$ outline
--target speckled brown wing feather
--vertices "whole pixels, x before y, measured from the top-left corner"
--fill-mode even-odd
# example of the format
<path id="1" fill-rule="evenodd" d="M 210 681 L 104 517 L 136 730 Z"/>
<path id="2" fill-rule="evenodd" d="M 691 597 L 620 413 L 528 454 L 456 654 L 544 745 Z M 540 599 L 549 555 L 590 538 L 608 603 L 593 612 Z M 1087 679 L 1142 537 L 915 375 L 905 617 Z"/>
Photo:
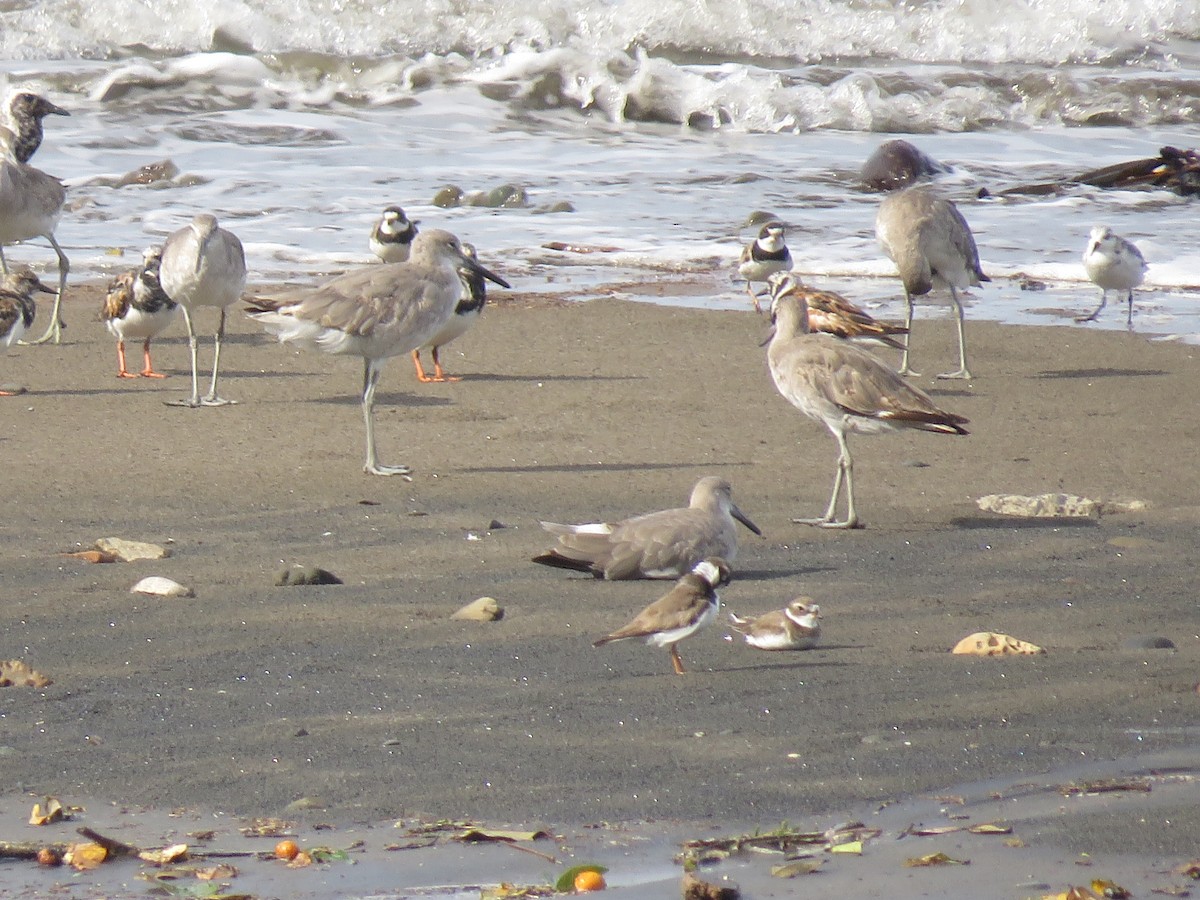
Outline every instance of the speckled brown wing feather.
<path id="1" fill-rule="evenodd" d="M 23 314 L 23 306 L 12 298 L 0 296 L 0 338 L 7 337 Z"/>
<path id="2" fill-rule="evenodd" d="M 830 291 L 803 288 L 793 292 L 807 303 L 810 331 L 828 333 L 845 339 L 860 338 L 873 338 L 898 349 L 903 349 L 904 345 L 890 336 L 909 333 L 904 326 L 881 322 L 841 295 Z"/>
<path id="3" fill-rule="evenodd" d="M 101 313 L 102 322 L 123 318 L 126 314 L 132 301 L 136 270 L 130 270 L 119 275 L 110 282 Z"/>

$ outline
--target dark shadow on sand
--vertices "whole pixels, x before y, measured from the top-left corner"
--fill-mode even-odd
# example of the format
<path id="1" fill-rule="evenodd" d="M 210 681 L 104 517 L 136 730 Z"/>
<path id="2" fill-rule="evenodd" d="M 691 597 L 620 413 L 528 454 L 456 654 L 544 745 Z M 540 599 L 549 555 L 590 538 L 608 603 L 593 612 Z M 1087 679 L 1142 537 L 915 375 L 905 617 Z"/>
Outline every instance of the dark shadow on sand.
<path id="1" fill-rule="evenodd" d="M 949 524 L 953 527 L 965 530 L 1049 529 L 1062 528 L 1092 528 L 1099 524 L 1098 519 L 1083 517 L 1031 517 L 1027 518 L 1009 517 L 998 518 L 990 517 L 957 517 L 950 520 Z"/>
<path id="2" fill-rule="evenodd" d="M 620 464 L 590 463 L 518 466 L 478 467 L 464 467 L 459 470 L 465 473 L 486 474 L 505 474 L 551 472 L 619 472 L 632 471 L 718 469 L 752 466 L 750 462 L 724 462 L 719 464 L 701 463 L 634 463 Z"/>
<path id="3" fill-rule="evenodd" d="M 1165 376 L 1171 374 L 1165 370 L 1153 369 L 1141 370 L 1137 369 L 1091 368 L 1092 369 L 1057 370 L 1043 371 L 1033 377 L 1038 378 L 1092 378 L 1115 377 Z"/>

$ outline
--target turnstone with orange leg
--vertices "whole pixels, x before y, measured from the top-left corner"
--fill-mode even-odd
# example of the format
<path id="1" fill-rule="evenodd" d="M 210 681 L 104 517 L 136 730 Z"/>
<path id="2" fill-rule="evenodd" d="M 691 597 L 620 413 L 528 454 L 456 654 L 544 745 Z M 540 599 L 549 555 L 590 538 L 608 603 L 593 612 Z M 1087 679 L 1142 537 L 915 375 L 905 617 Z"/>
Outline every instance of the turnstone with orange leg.
<path id="1" fill-rule="evenodd" d="M 570 525 L 542 522 L 542 528 L 558 537 L 555 546 L 533 558 L 534 562 L 549 566 L 591 573 L 595 578 L 611 580 L 680 578 L 706 557 L 720 557 L 731 565 L 737 557 L 737 522 L 761 537 L 761 530 L 733 503 L 731 483 L 717 476 L 709 476 L 699 480 L 692 490 L 688 507 L 658 511 L 617 522 Z"/>
<path id="2" fill-rule="evenodd" d="M 770 651 L 787 650 L 807 650 L 816 646 L 821 636 L 820 607 L 809 597 L 798 597 L 782 609 L 755 616 L 739 616 L 730 611 L 731 628 L 743 636 L 747 644 L 757 649 Z"/>
<path id="3" fill-rule="evenodd" d="M 383 465 L 378 461 L 374 430 L 374 397 L 383 366 L 390 357 L 409 353 L 423 345 L 449 321 L 463 290 L 458 269 L 465 267 L 506 288 L 510 284 L 464 254 L 459 238 L 446 231 L 435 229 L 416 235 L 408 262 L 361 267 L 315 287 L 298 288 L 274 297 L 250 298 L 248 313 L 284 341 L 329 353 L 356 355 L 364 358 L 362 404 L 366 435 L 366 458 L 364 469 L 368 474 L 409 476 L 411 470 L 405 465 Z"/>
<path id="4" fill-rule="evenodd" d="M 908 383 L 901 375 L 858 346 L 828 335 L 809 332 L 807 303 L 793 293 L 797 282 L 789 273 L 777 273 L 771 280 L 773 332 L 769 340 L 768 363 L 775 385 L 783 397 L 810 418 L 824 423 L 838 443 L 839 452 L 832 494 L 824 516 L 811 519 L 792 519 L 797 523 L 833 528 L 857 528 L 860 524 L 854 501 L 853 464 L 847 440 L 848 433 L 875 434 L 909 429 L 948 434 L 966 435 L 967 418 L 940 410 L 929 395 Z M 844 483 L 847 499 L 846 519 L 837 521 L 835 514 Z"/>
<path id="5" fill-rule="evenodd" d="M 412 356 L 418 380 L 422 382 L 454 382 L 462 379 L 447 375 L 440 364 L 439 349 L 465 333 L 478 320 L 486 303 L 486 278 L 477 270 L 461 265 L 458 270 L 463 290 L 452 316 L 432 339 L 428 341 L 423 347 L 413 351 Z M 427 375 L 421 363 L 420 351 L 426 348 L 430 349 L 435 369 L 433 376 Z M 477 253 L 474 245 L 463 241 L 462 248 L 465 256 L 477 262 Z"/>
<path id="6" fill-rule="evenodd" d="M 1114 233 L 1109 227 L 1095 226 L 1091 230 L 1087 247 L 1083 256 L 1083 265 L 1090 280 L 1102 289 L 1101 304 L 1088 315 L 1077 317 L 1076 322 L 1094 321 L 1105 307 L 1109 291 L 1125 292 L 1128 306 L 1127 326 L 1132 328 L 1133 289 L 1142 284 L 1148 266 L 1140 250 L 1130 241 Z"/>
<path id="7" fill-rule="evenodd" d="M 409 257 L 412 243 L 418 232 L 417 223 L 408 219 L 403 209 L 395 204 L 386 207 L 372 229 L 369 241 L 369 246 L 373 253 L 386 263 L 395 263 L 407 261 Z"/>
<path id="8" fill-rule="evenodd" d="M 151 359 L 150 343 L 174 321 L 179 311 L 179 306 L 167 296 L 159 281 L 162 246 L 154 245 L 144 250 L 142 266 L 118 275 L 109 286 L 102 314 L 106 327 L 117 338 L 118 378 L 134 378 L 138 377 L 165 378 L 165 374 L 154 370 Z M 124 345 L 127 339 L 143 341 L 144 368 L 140 373 L 128 372 Z"/>
<path id="9" fill-rule="evenodd" d="M 24 266 L 0 279 L 0 350 L 5 350 L 20 339 L 32 325 L 36 315 L 36 306 L 32 296 L 34 292 L 54 293 L 53 289 L 44 285 L 30 268 Z M 0 389 L 0 396 L 10 396 L 21 393 L 24 389 L 11 391 Z"/>
<path id="10" fill-rule="evenodd" d="M 743 248 L 739 261 L 739 274 L 747 281 L 747 291 L 754 306 L 755 311 L 761 313 L 759 297 L 753 289 L 753 282 L 767 282 L 770 276 L 777 272 L 791 270 L 793 262 L 785 240 L 785 227 L 783 223 L 775 220 L 764 223 L 757 237 Z"/>
<path id="11" fill-rule="evenodd" d="M 665 595 L 649 605 L 624 627 L 594 642 L 593 646 L 599 647 L 611 642 L 635 638 L 645 638 L 647 643 L 659 647 L 668 647 L 674 672 L 682 676 L 686 671 L 676 645 L 713 621 L 720 606 L 717 588 L 730 582 L 731 571 L 727 562 L 719 558 L 707 558 L 697 563 L 687 574 L 679 578 L 675 586 Z"/>

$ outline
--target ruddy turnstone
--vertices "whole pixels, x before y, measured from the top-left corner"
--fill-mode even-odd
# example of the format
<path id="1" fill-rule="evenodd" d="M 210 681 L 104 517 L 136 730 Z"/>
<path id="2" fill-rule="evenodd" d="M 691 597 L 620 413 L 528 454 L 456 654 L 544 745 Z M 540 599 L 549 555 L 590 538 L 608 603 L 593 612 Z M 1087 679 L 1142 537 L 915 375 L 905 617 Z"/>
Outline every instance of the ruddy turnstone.
<path id="1" fill-rule="evenodd" d="M 808 308 L 810 331 L 826 333 L 847 339 L 873 340 L 901 350 L 905 345 L 891 336 L 906 334 L 908 330 L 902 326 L 881 322 L 840 294 L 832 291 L 818 290 L 802 285 L 797 277 L 793 294 L 804 299 Z"/>
<path id="2" fill-rule="evenodd" d="M 792 270 L 792 258 L 785 241 L 785 226 L 780 221 L 769 221 L 762 226 L 758 236 L 743 248 L 739 261 L 739 274 L 747 281 L 747 290 L 756 311 L 762 313 L 758 296 L 753 289 L 753 282 L 766 282 L 771 275 L 777 272 Z"/>
<path id="3" fill-rule="evenodd" d="M 174 320 L 180 307 L 166 295 L 159 281 L 162 247 L 155 244 L 144 251 L 142 266 L 123 273 L 113 280 L 109 286 L 101 318 L 110 332 L 117 338 L 118 378 L 148 377 L 163 378 L 167 376 L 153 369 L 150 350 L 151 340 L 163 332 Z M 126 339 L 143 340 L 144 369 L 139 373 L 129 373 L 126 362 L 125 344 Z"/>
<path id="4" fill-rule="evenodd" d="M 543 528 L 558 538 L 555 546 L 533 558 L 534 562 L 554 567 L 587 572 L 599 579 L 678 578 L 690 571 L 699 562 L 708 557 L 719 557 L 731 565 L 737 556 L 737 521 L 761 537 L 761 530 L 733 503 L 731 485 L 724 478 L 709 476 L 699 480 L 692 490 L 688 507 L 654 512 L 617 522 L 574 525 L 540 522 Z"/>
<path id="5" fill-rule="evenodd" d="M 369 243 L 371 251 L 386 263 L 397 263 L 407 261 L 409 257 L 412 243 L 418 232 L 417 223 L 408 219 L 403 209 L 395 204 L 385 208 L 373 228 L 370 236 Z"/>
<path id="6" fill-rule="evenodd" d="M 792 293 L 796 281 L 788 272 L 772 276 L 771 288 L 774 329 L 768 348 L 768 361 L 773 380 L 782 396 L 808 417 L 824 423 L 838 443 L 839 454 L 831 499 L 823 517 L 812 519 L 792 519 L 798 523 L 834 528 L 860 527 L 854 500 L 852 459 L 847 441 L 848 433 L 876 434 L 910 429 L 965 436 L 968 419 L 939 409 L 929 396 L 860 347 L 828 335 L 809 333 L 807 303 Z M 847 498 L 847 519 L 835 522 L 835 512 L 844 481 Z"/>
<path id="7" fill-rule="evenodd" d="M 19 163 L 28 163 L 41 144 L 44 136 L 43 119 L 50 114 L 68 116 L 69 112 L 37 94 L 21 91 L 10 96 L 7 106 L 7 125 L 0 125 L 0 143 L 7 146 L 8 154 Z"/>
<path id="8" fill-rule="evenodd" d="M 32 296 L 35 291 L 54 293 L 53 289 L 46 286 L 41 282 L 30 268 L 22 266 L 12 273 L 5 275 L 0 283 L 0 349 L 6 349 L 19 340 L 32 324 L 36 315 L 36 306 Z M 10 396 L 21 391 L 7 391 L 0 389 L 0 396 Z"/>
<path id="9" fill-rule="evenodd" d="M 407 476 L 411 470 L 404 465 L 383 465 L 378 461 L 374 433 L 373 410 L 375 390 L 384 364 L 389 357 L 406 354 L 425 344 L 450 318 L 463 290 L 458 269 L 465 267 L 506 288 L 510 284 L 464 254 L 460 240 L 449 232 L 437 228 L 417 235 L 408 262 L 366 266 L 337 277 L 318 286 L 295 289 L 274 298 L 251 298 L 248 314 L 278 336 L 279 340 L 331 353 L 357 355 L 364 359 L 362 406 L 366 429 L 366 461 L 363 470 L 370 474 Z"/>
<path id="10" fill-rule="evenodd" d="M 805 650 L 813 648 L 818 643 L 821 631 L 819 606 L 808 597 L 798 597 L 782 609 L 755 616 L 740 616 L 730 612 L 731 628 L 742 635 L 746 643 L 757 649 L 770 651 L 783 650 Z"/>
<path id="11" fill-rule="evenodd" d="M 669 647 L 671 661 L 676 674 L 686 674 L 676 644 L 714 620 L 720 604 L 716 588 L 729 582 L 731 573 L 728 564 L 720 558 L 708 558 L 699 562 L 686 574 L 679 578 L 675 586 L 665 595 L 648 606 L 624 627 L 594 642 L 593 646 L 598 647 L 611 642 L 634 638 L 645 638 L 647 643 L 659 647 Z"/>
<path id="12" fill-rule="evenodd" d="M 169 235 L 163 247 L 159 271 L 159 282 L 169 298 L 182 308 L 189 339 L 192 392 L 189 399 L 169 403 L 189 407 L 226 405 L 235 402 L 220 398 L 217 392 L 220 354 L 225 330 L 226 308 L 241 298 L 246 283 L 247 273 L 243 247 L 237 236 L 220 226 L 213 214 L 197 214 L 190 223 Z M 210 392 L 201 399 L 199 393 L 198 363 L 197 352 L 198 342 L 192 316 L 201 307 L 217 307 L 219 311 L 218 326 L 214 336 L 214 356 Z"/>
<path id="13" fill-rule="evenodd" d="M 1101 304 L 1089 315 L 1077 317 L 1076 322 L 1095 321 L 1106 304 L 1108 291 L 1126 292 L 1128 306 L 1127 325 L 1132 328 L 1133 289 L 1142 284 L 1147 268 L 1143 255 L 1133 243 L 1112 232 L 1110 228 L 1103 226 L 1095 226 L 1091 230 L 1087 247 L 1083 255 L 1083 264 L 1089 279 L 1102 289 Z"/>
<path id="14" fill-rule="evenodd" d="M 960 363 L 959 369 L 936 377 L 968 379 L 972 377 L 967 366 L 962 306 L 957 291 L 991 280 L 981 269 L 977 247 L 969 226 L 953 202 L 940 196 L 933 187 L 922 185 L 891 193 L 882 200 L 876 216 L 876 234 L 881 247 L 897 266 L 905 291 L 906 314 L 905 327 L 911 330 L 914 298 L 928 293 L 935 288 L 949 288 L 957 322 Z M 908 364 L 910 337 L 906 344 L 899 370 L 900 374 L 920 374 L 910 371 Z"/>
<path id="15" fill-rule="evenodd" d="M 486 303 L 486 278 L 477 270 L 461 265 L 458 270 L 463 291 L 452 316 L 438 332 L 423 347 L 413 351 L 412 356 L 418 380 L 422 382 L 441 382 L 462 380 L 457 377 L 447 375 L 442 368 L 439 357 L 440 348 L 465 333 L 478 320 Z M 429 347 L 434 363 L 435 371 L 433 376 L 427 375 L 420 361 L 420 351 Z M 462 246 L 463 253 L 469 258 L 478 261 L 475 246 L 463 241 Z"/>

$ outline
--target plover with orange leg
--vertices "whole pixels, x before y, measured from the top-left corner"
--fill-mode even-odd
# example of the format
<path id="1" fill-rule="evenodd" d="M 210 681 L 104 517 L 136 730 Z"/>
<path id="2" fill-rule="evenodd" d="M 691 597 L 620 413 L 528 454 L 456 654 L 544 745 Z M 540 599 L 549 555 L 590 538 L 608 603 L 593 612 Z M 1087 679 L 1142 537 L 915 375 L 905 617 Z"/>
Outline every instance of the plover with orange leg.
<path id="1" fill-rule="evenodd" d="M 364 469 L 368 474 L 409 476 L 411 469 L 403 465 L 382 465 L 377 458 L 373 411 L 377 383 L 387 358 L 410 353 L 424 344 L 448 322 L 463 291 L 458 269 L 467 268 L 506 288 L 510 284 L 465 254 L 459 239 L 447 231 L 435 229 L 416 235 L 408 262 L 365 266 L 314 287 L 298 288 L 271 298 L 250 298 L 248 314 L 278 336 L 279 340 L 330 353 L 362 356 L 364 362 L 362 404 L 366 433 L 366 458 Z"/>
<path id="2" fill-rule="evenodd" d="M 762 226 L 758 236 L 743 248 L 739 260 L 739 274 L 747 281 L 747 290 L 756 311 L 761 313 L 759 297 L 753 289 L 753 282 L 766 282 L 773 273 L 791 270 L 793 264 L 791 255 L 785 240 L 785 226 L 780 221 L 769 221 Z"/>
<path id="3" fill-rule="evenodd" d="M 1133 289 L 1142 284 L 1148 267 L 1140 250 L 1130 241 L 1112 232 L 1110 228 L 1103 226 L 1096 226 L 1091 229 L 1088 243 L 1083 256 L 1083 265 L 1090 280 L 1102 289 L 1101 304 L 1090 314 L 1076 318 L 1077 322 L 1095 321 L 1105 307 L 1108 291 L 1126 292 L 1128 305 L 1127 326 L 1132 328 Z"/>
<path id="4" fill-rule="evenodd" d="M 424 383 L 433 382 L 454 382 L 462 379 L 445 374 L 440 362 L 439 353 L 441 348 L 466 332 L 478 320 L 486 303 L 486 280 L 478 270 L 462 266 L 458 270 L 463 290 L 462 295 L 455 307 L 453 315 L 438 332 L 423 347 L 413 351 L 412 356 L 418 380 Z M 421 363 L 420 352 L 426 348 L 430 349 L 435 369 L 433 376 L 427 375 Z M 478 260 L 475 246 L 463 241 L 462 247 L 464 254 L 472 260 Z"/>
<path id="5" fill-rule="evenodd" d="M 406 261 L 409 257 L 412 243 L 418 232 L 417 223 L 408 219 L 400 206 L 391 205 L 385 208 L 373 228 L 369 240 L 369 246 L 373 253 L 386 263 L 397 263 Z"/>
<path id="6" fill-rule="evenodd" d="M 36 306 L 32 296 L 35 291 L 54 293 L 52 289 L 43 284 L 29 267 L 21 267 L 14 272 L 6 275 L 0 281 L 0 350 L 4 350 L 20 340 L 32 324 L 36 315 Z M 0 389 L 0 396 L 10 396 L 23 392 L 23 389 L 11 391 Z"/>
<path id="7" fill-rule="evenodd" d="M 685 669 L 676 645 L 713 621 L 721 604 L 716 588 L 729 583 L 731 573 L 728 564 L 720 558 L 708 558 L 699 562 L 686 574 L 682 576 L 668 593 L 648 606 L 627 625 L 594 642 L 593 646 L 599 647 L 610 642 L 642 637 L 648 644 L 669 648 L 672 665 L 676 674 L 685 674 Z"/>
<path id="8" fill-rule="evenodd" d="M 117 339 L 118 369 L 117 377 L 124 378 L 148 377 L 163 378 L 168 376 L 153 369 L 149 344 L 174 321 L 179 311 L 179 306 L 167 296 L 159 281 L 162 247 L 155 244 L 144 251 L 142 266 L 123 273 L 110 283 L 102 314 L 106 327 Z M 127 339 L 143 341 L 144 368 L 138 373 L 128 372 L 124 345 Z"/>
<path id="9" fill-rule="evenodd" d="M 829 335 L 809 333 L 807 303 L 793 293 L 797 282 L 789 273 L 779 273 L 771 279 L 773 333 L 769 340 L 768 361 L 773 380 L 782 396 L 808 417 L 824 423 L 837 441 L 839 450 L 833 490 L 826 512 L 820 518 L 792 520 L 798 523 L 833 528 L 857 528 L 860 524 L 854 501 L 853 464 L 847 440 L 848 433 L 877 434 L 909 429 L 966 436 L 967 418 L 940 410 L 929 396 L 861 348 Z M 847 499 L 847 516 L 839 521 L 834 518 L 844 483 Z"/>
<path id="10" fill-rule="evenodd" d="M 959 370 L 938 375 L 939 378 L 972 378 L 966 359 L 963 311 L 958 291 L 991 280 L 981 269 L 977 246 L 968 224 L 953 202 L 939 195 L 933 187 L 918 186 L 891 193 L 882 200 L 876 216 L 876 234 L 881 247 L 897 266 L 905 291 L 906 314 L 905 327 L 911 330 L 914 298 L 928 293 L 935 288 L 949 289 L 956 317 L 960 363 Z M 900 373 L 916 375 L 908 366 L 910 335 L 901 360 Z"/>
<path id="11" fill-rule="evenodd" d="M 907 334 L 907 329 L 902 326 L 881 322 L 840 294 L 832 291 L 820 290 L 801 285 L 792 292 L 797 296 L 803 297 L 808 307 L 810 331 L 826 333 L 847 339 L 873 340 L 901 350 L 906 346 L 892 336 Z"/>
<path id="12" fill-rule="evenodd" d="M 182 308 L 189 341 L 192 391 L 189 400 L 168 401 L 168 404 L 190 407 L 227 405 L 236 402 L 220 398 L 217 392 L 221 349 L 225 330 L 226 308 L 241 298 L 246 283 L 247 273 L 243 247 L 238 237 L 220 226 L 213 214 L 197 214 L 189 224 L 169 235 L 163 246 L 159 271 L 159 282 L 169 298 Z M 217 307 L 219 311 L 218 325 L 214 337 L 214 356 L 210 390 L 202 399 L 199 394 L 198 361 L 198 341 L 192 317 L 202 307 Z"/>
<path id="13" fill-rule="evenodd" d="M 731 628 L 742 635 L 748 645 L 757 649 L 772 651 L 811 649 L 817 645 L 821 635 L 820 608 L 810 597 L 798 597 L 782 609 L 755 616 L 740 616 L 730 612 Z"/>
<path id="14" fill-rule="evenodd" d="M 533 558 L 534 562 L 549 566 L 591 573 L 596 579 L 619 580 L 644 578 L 657 579 L 680 578 L 706 557 L 720 557 L 731 565 L 737 557 L 737 522 L 761 537 L 761 530 L 733 503 L 731 483 L 717 476 L 709 476 L 699 480 L 692 490 L 688 507 L 658 511 L 617 522 L 574 525 L 541 522 L 542 528 L 558 537 L 555 546 Z"/>

